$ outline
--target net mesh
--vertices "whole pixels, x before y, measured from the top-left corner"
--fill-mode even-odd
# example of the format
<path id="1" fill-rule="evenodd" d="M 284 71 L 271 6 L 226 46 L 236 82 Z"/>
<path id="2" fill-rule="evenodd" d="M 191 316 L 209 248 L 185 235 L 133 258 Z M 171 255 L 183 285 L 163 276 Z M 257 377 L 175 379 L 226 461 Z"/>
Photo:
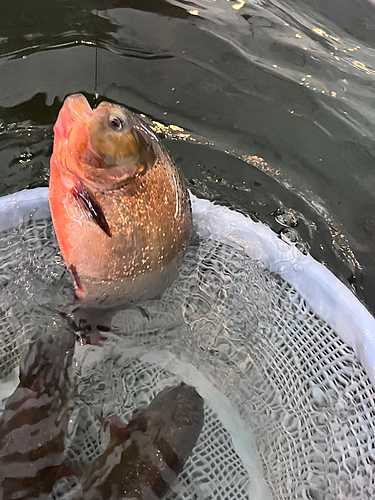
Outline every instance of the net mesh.
<path id="1" fill-rule="evenodd" d="M 262 408 L 249 404 L 249 416 L 256 436 L 260 453 L 267 465 L 266 469 L 275 498 L 332 499 L 355 499 L 374 498 L 374 457 L 374 388 L 351 348 L 346 345 L 328 325 L 310 311 L 305 302 L 294 289 L 284 282 L 278 281 L 280 313 L 276 321 L 283 335 L 273 334 L 269 340 L 261 370 L 257 369 L 254 375 L 253 382 L 263 403 Z M 273 416 L 271 425 L 258 425 L 268 413 Z"/>
<path id="2" fill-rule="evenodd" d="M 84 370 L 89 373 L 81 373 L 79 391 L 79 396 L 75 401 L 67 440 L 66 455 L 74 463 L 84 466 L 93 461 L 102 451 L 98 417 L 117 415 L 124 421 L 130 421 L 135 409 L 147 407 L 156 394 L 166 387 L 178 384 L 182 378 L 163 369 L 153 363 L 143 362 L 136 357 L 130 359 L 114 354 L 117 350 L 115 345 L 110 357 L 107 352 L 104 362 L 101 356 L 88 368 Z M 250 477 L 235 449 L 230 436 L 218 417 L 206 402 L 204 426 L 193 452 L 173 487 L 173 493 L 167 499 L 177 498 L 187 500 L 229 498 L 248 499 Z M 50 498 L 59 498 L 57 495 Z"/>
<path id="3" fill-rule="evenodd" d="M 114 319 L 108 347 L 94 349 L 96 356 L 77 363 L 78 395 L 74 401 L 67 437 L 66 453 L 70 460 L 86 465 L 101 453 L 102 447 L 98 416 L 117 415 L 127 422 L 136 408 L 145 407 L 160 390 L 187 377 L 185 372 L 172 371 L 162 364 L 124 353 L 137 346 L 172 353 L 175 358 L 192 364 L 207 381 L 222 392 L 254 436 L 256 452 L 272 498 L 286 500 L 375 499 L 375 425 L 374 388 L 354 353 L 329 326 L 311 311 L 302 297 L 288 284 L 253 262 L 238 249 L 214 241 L 199 240 L 189 248 L 178 279 L 162 298 L 144 305 L 148 318 L 133 309 L 120 312 Z M 23 345 L 36 336 L 55 334 L 63 323 L 59 313 L 73 297 L 70 279 L 63 267 L 49 219 L 29 222 L 0 234 L 0 377 L 4 381 L 17 366 Z M 238 439 L 207 396 L 205 402 L 205 424 L 195 449 L 173 489 L 170 499 L 252 499 L 256 479 L 243 454 L 238 449 Z M 73 498 L 78 484 L 75 478 L 65 478 L 56 484 L 50 498 Z"/>

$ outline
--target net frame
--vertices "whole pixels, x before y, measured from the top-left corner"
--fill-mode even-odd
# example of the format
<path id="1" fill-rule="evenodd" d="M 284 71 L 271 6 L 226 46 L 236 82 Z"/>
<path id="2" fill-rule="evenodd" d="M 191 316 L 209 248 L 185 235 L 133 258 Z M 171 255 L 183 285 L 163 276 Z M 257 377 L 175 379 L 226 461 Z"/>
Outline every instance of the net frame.
<path id="1" fill-rule="evenodd" d="M 323 265 L 317 261 L 310 255 L 305 255 L 294 246 L 286 243 L 266 225 L 227 208 L 191 195 L 195 231 L 201 236 L 218 240 L 240 248 L 251 258 L 265 266 L 268 270 L 277 274 L 294 288 L 306 301 L 309 308 L 332 328 L 355 352 L 373 384 L 375 385 L 375 319 L 353 293 Z M 30 219 L 50 217 L 48 198 L 48 188 L 36 188 L 29 190 L 25 190 L 0 198 L 0 231 L 13 227 Z"/>
<path id="2" fill-rule="evenodd" d="M 332 456 L 332 463 L 328 471 L 325 460 L 324 443 L 310 436 L 310 449 L 307 443 L 301 443 L 301 449 L 291 450 L 289 441 L 281 434 L 277 436 L 274 428 L 256 428 L 256 418 L 252 430 L 257 436 L 257 447 L 263 464 L 275 460 L 275 466 L 269 470 L 278 470 L 279 478 L 274 474 L 266 479 L 275 498 L 312 498 L 316 499 L 353 498 L 372 498 L 375 490 L 373 467 L 374 453 L 373 413 L 368 412 L 373 406 L 374 394 L 373 345 L 374 319 L 351 292 L 323 266 L 281 240 L 267 227 L 228 209 L 192 196 L 195 227 L 200 236 L 240 248 L 249 256 L 280 276 L 280 295 L 283 311 L 278 320 L 289 334 L 285 347 L 285 360 L 301 364 L 309 358 L 307 372 L 312 373 L 317 381 L 325 377 L 329 385 L 333 367 L 345 385 L 348 399 L 364 404 L 357 407 L 355 413 L 342 416 L 342 401 L 326 402 L 328 392 L 323 394 L 317 385 L 305 393 L 317 408 L 326 405 L 334 406 L 337 411 L 324 425 L 329 425 L 335 433 L 344 435 Z M 13 227 L 32 218 L 36 220 L 49 217 L 48 192 L 44 187 L 11 195 L 0 200 L 0 230 Z M 344 349 L 335 333 L 353 348 L 361 363 L 348 351 L 348 366 L 335 362 L 335 353 Z M 333 350 L 327 364 L 317 358 L 315 365 L 310 361 L 322 341 Z M 294 412 L 302 410 L 293 404 L 282 416 L 287 432 L 295 432 Z M 269 353 L 269 372 L 282 373 L 283 360 L 271 355 L 272 341 L 265 352 Z M 294 384 L 282 379 L 274 388 L 274 392 L 278 397 Z M 352 467 L 356 467 L 355 486 L 346 481 L 345 471 L 352 473 Z M 275 411 L 262 402 L 248 412 Z M 294 325 L 300 315 L 308 326 L 306 331 Z M 303 418 L 305 433 L 310 432 L 310 413 Z M 285 475 L 287 471 L 294 489 L 285 490 Z M 305 484 L 300 483 L 302 476 L 295 476 L 294 471 L 306 471 Z M 293 345 L 300 354 L 297 360 L 287 349 Z M 285 463 L 282 467 L 277 466 L 278 456 L 282 456 Z M 184 372 L 183 379 L 189 383 L 189 372 Z M 372 384 L 362 371 L 362 367 L 366 368 Z M 360 441 L 361 456 L 359 461 L 357 445 Z M 151 353 L 150 363 L 155 360 L 155 354 Z M 275 449 L 274 457 L 268 452 Z M 279 347 L 277 353 L 284 352 Z"/>

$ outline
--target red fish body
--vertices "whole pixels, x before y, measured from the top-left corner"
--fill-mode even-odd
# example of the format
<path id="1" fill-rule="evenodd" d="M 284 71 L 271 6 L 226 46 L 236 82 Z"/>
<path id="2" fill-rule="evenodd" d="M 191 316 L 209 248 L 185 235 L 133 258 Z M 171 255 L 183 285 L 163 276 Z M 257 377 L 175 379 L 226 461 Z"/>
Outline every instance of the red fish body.
<path id="1" fill-rule="evenodd" d="M 153 132 L 141 118 L 120 106 L 104 102 L 93 110 L 83 95 L 78 94 L 66 98 L 54 128 L 54 147 L 51 159 L 50 190 L 50 204 L 53 222 L 58 242 L 65 262 L 74 279 L 76 295 L 87 306 L 91 305 L 109 307 L 157 296 L 172 280 L 179 256 L 185 247 L 192 230 L 191 208 L 188 194 L 168 153 Z"/>

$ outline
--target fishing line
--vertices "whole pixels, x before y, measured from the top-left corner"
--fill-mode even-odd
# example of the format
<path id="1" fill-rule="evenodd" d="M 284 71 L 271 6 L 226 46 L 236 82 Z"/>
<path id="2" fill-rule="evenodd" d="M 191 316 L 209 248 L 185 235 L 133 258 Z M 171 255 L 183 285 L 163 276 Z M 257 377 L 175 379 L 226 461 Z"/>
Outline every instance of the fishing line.
<path id="1" fill-rule="evenodd" d="M 98 31 L 99 30 L 95 29 L 95 62 L 94 87 L 94 105 L 96 106 L 99 96 L 99 94 L 97 90 L 98 88 L 98 37 Z M 98 10 L 97 8 L 95 12 L 97 17 L 98 19 Z"/>
<path id="2" fill-rule="evenodd" d="M 97 90 L 98 84 L 98 48 L 97 41 L 96 39 L 95 50 L 95 73 L 94 92 L 94 97 L 97 98 L 98 96 Z"/>

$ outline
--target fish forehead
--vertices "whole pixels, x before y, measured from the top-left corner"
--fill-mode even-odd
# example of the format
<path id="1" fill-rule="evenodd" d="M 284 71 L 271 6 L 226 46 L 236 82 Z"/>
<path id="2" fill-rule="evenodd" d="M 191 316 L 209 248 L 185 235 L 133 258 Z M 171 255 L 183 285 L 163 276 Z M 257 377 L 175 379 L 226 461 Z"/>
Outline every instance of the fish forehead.
<path id="1" fill-rule="evenodd" d="M 131 128 L 136 129 L 148 136 L 148 140 L 153 140 L 158 143 L 160 142 L 157 136 L 145 120 L 144 120 L 138 115 L 134 113 L 124 106 L 118 104 L 110 103 L 106 101 L 102 101 L 97 107 L 92 110 L 91 119 L 95 119 L 106 118 L 112 115 L 119 115 L 123 117 Z"/>
<path id="2" fill-rule="evenodd" d="M 93 113 L 103 113 L 104 111 L 109 112 L 114 112 L 125 113 L 123 114 L 134 116 L 134 114 L 124 106 L 106 101 L 102 101 L 97 107 L 93 109 Z"/>
<path id="3" fill-rule="evenodd" d="M 58 116 L 64 118 L 66 123 L 70 121 L 73 124 L 82 124 L 83 121 L 90 121 L 99 119 L 108 115 L 119 113 L 132 121 L 137 118 L 133 113 L 123 106 L 105 101 L 101 102 L 97 107 L 92 108 L 85 96 L 79 93 L 77 94 L 69 95 L 64 101 L 63 105 Z"/>
<path id="4" fill-rule="evenodd" d="M 78 93 L 68 96 L 65 100 L 59 114 L 59 118 L 55 125 L 54 130 L 56 136 L 63 135 L 67 137 L 74 128 L 78 129 L 78 134 L 81 135 L 87 131 L 85 123 L 88 125 L 93 122 L 118 114 L 124 118 L 129 128 L 139 130 L 145 137 L 147 141 L 151 141 L 160 145 L 159 139 L 149 125 L 139 116 L 128 109 L 124 106 L 106 101 L 102 101 L 96 108 L 92 108 L 86 98 L 83 94 Z M 62 127 L 57 126 L 60 122 Z"/>
<path id="5" fill-rule="evenodd" d="M 60 112 L 63 112 L 67 110 L 72 113 L 72 118 L 78 121 L 84 118 L 91 120 L 110 115 L 111 114 L 118 114 L 122 115 L 132 122 L 138 125 L 140 123 L 148 129 L 150 129 L 143 120 L 134 113 L 122 105 L 106 101 L 102 101 L 97 107 L 92 108 L 85 96 L 79 93 L 68 96 L 65 100 Z M 157 137 L 153 134 L 155 138 Z"/>
<path id="6" fill-rule="evenodd" d="M 93 108 L 91 114 L 89 118 L 90 121 L 94 121 L 103 122 L 111 116 L 117 116 L 121 118 L 127 123 L 128 129 L 132 127 L 139 122 L 139 119 L 129 110 L 123 106 L 105 101 L 103 101 L 95 108 Z"/>

